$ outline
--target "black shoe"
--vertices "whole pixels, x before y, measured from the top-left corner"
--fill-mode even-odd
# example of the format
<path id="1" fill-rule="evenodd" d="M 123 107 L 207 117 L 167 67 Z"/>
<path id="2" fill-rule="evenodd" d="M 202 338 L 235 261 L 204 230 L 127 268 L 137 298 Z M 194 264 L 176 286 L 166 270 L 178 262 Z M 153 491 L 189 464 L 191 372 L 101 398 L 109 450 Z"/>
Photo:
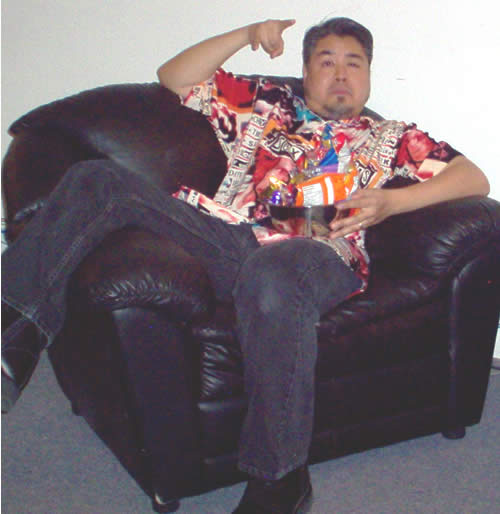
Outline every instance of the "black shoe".
<path id="1" fill-rule="evenodd" d="M 38 362 L 42 348 L 40 333 L 36 326 L 16 311 L 2 302 L 2 408 L 2 414 L 10 411 L 28 382 Z M 3 336 L 9 328 L 9 340 L 4 341 Z"/>
<path id="2" fill-rule="evenodd" d="M 237 508 L 232 514 L 302 514 L 308 512 L 312 498 L 312 488 L 309 474 L 307 466 L 302 466 L 284 476 L 283 478 L 273 481 L 267 481 L 253 478 L 249 480 L 243 496 Z"/>

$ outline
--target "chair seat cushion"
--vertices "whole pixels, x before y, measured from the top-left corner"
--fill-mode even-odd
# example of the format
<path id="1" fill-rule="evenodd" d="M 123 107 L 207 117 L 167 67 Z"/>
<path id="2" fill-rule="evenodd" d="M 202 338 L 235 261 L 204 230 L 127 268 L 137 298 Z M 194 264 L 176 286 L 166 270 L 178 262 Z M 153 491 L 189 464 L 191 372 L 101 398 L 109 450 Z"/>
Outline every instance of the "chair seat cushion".
<path id="1" fill-rule="evenodd" d="M 442 337 L 442 321 L 445 317 L 447 300 L 440 292 L 436 280 L 428 277 L 420 277 L 396 279 L 380 273 L 373 277 L 368 289 L 364 294 L 347 301 L 334 311 L 325 315 L 318 326 L 318 347 L 317 377 L 318 382 L 335 377 L 359 373 L 378 366 L 388 366 L 438 352 L 432 341 L 436 338 L 427 336 L 429 332 Z M 241 351 L 235 336 L 235 315 L 231 306 L 218 304 L 214 318 L 207 322 L 201 322 L 192 327 L 193 344 L 199 348 L 201 368 L 200 401 L 211 401 L 220 400 L 243 394 L 243 373 Z M 398 330 L 401 334 L 401 345 L 384 344 L 389 333 L 391 341 Z"/>

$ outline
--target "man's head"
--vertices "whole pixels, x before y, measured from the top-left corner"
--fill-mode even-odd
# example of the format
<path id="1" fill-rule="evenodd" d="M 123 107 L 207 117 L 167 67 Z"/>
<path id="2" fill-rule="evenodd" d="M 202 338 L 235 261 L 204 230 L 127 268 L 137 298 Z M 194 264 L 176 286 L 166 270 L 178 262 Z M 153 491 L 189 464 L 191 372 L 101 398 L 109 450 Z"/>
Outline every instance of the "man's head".
<path id="1" fill-rule="evenodd" d="M 303 42 L 303 73 L 305 96 L 307 106 L 316 113 L 326 119 L 342 119 L 354 117 L 360 114 L 369 96 L 370 90 L 370 67 L 373 51 L 373 39 L 371 33 L 364 27 L 358 23 L 348 18 L 333 18 L 319 25 L 313 27 L 306 32 Z"/>

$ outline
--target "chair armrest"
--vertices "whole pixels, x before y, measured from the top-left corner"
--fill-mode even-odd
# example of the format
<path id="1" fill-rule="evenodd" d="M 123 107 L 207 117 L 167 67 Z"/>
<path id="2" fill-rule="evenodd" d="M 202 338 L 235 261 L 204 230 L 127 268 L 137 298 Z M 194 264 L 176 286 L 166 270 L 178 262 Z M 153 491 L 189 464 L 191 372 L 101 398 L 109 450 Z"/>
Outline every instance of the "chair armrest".
<path id="1" fill-rule="evenodd" d="M 455 274 L 469 261 L 500 242 L 500 202 L 491 198 L 473 196 L 465 198 L 444 202 L 411 212 L 389 218 L 382 223 L 367 230 L 366 245 L 374 268 L 382 268 L 387 271 L 424 274 L 436 278 L 450 277 Z"/>
<path id="2" fill-rule="evenodd" d="M 48 129 L 44 131 L 25 131 L 17 134 L 11 142 L 2 162 L 2 186 L 4 215 L 6 222 L 6 238 L 9 243 L 16 238 L 36 213 L 45 203 L 46 199 L 69 167 L 77 162 L 84 160 L 99 158 L 100 154 L 82 144 L 70 134 L 64 134 L 54 129 Z"/>
<path id="3" fill-rule="evenodd" d="M 103 242 L 85 258 L 73 275 L 70 287 L 71 294 L 97 309 L 116 310 L 131 307 L 151 307 L 163 310 L 176 319 L 184 322 L 208 318 L 215 303 L 212 287 L 208 275 L 198 260 L 188 254 L 175 243 L 157 235 L 137 228 L 127 227 L 107 236 Z"/>

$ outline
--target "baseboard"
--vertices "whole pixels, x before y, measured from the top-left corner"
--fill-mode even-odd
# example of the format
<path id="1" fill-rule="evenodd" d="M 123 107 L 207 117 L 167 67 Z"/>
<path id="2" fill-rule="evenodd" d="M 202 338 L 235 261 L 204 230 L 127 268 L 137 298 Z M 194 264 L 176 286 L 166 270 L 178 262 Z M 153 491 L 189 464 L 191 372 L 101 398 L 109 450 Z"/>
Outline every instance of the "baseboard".
<path id="1" fill-rule="evenodd" d="M 492 368 L 495 369 L 500 370 L 500 358 L 493 358 L 492 363 Z"/>

